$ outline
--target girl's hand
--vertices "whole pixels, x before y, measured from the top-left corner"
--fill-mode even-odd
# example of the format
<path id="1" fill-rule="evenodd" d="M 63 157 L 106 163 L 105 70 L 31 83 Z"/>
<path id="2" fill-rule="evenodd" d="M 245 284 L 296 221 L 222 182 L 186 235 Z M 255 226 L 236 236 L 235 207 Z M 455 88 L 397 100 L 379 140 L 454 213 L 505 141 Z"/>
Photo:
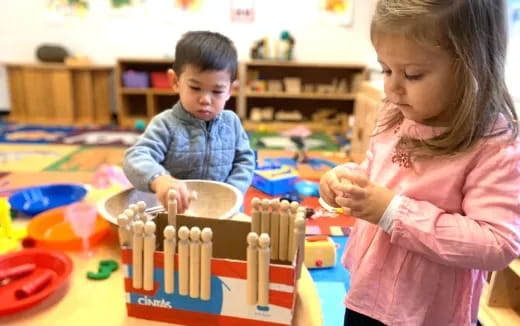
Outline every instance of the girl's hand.
<path id="1" fill-rule="evenodd" d="M 154 180 L 151 184 L 151 190 L 155 192 L 158 200 L 163 206 L 167 211 L 168 207 L 168 194 L 170 190 L 175 190 L 176 194 L 177 206 L 177 213 L 181 214 L 185 212 L 189 206 L 191 200 L 189 194 L 188 190 L 184 182 L 180 180 L 174 178 L 169 175 L 161 175 Z"/>
<path id="2" fill-rule="evenodd" d="M 344 209 L 345 214 L 349 214 L 353 216 L 367 221 L 374 224 L 378 224 L 382 216 L 395 195 L 394 192 L 384 187 L 371 183 L 365 175 L 358 173 L 347 172 L 345 177 L 352 182 L 350 184 L 342 183 L 335 184 L 334 191 L 339 194 L 335 198 L 335 202 Z"/>
<path id="3" fill-rule="evenodd" d="M 350 185 L 351 183 L 347 177 L 347 170 L 340 166 L 334 168 L 323 175 L 320 180 L 320 190 L 319 188 L 320 197 L 328 204 L 334 207 L 341 207 L 341 205 L 336 202 L 336 197 L 342 194 L 341 191 L 336 191 L 335 188 L 343 183 L 345 185 Z"/>

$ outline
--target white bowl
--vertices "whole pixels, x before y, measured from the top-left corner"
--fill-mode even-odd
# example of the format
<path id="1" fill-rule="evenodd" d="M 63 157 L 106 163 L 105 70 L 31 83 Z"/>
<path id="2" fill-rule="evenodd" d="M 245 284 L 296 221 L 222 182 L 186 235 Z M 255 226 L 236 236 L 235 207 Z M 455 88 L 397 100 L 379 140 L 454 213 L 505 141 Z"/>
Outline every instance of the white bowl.
<path id="1" fill-rule="evenodd" d="M 197 192 L 197 199 L 193 200 L 184 215 L 221 219 L 229 219 L 238 212 L 243 202 L 243 195 L 238 189 L 231 185 L 221 182 L 206 180 L 184 180 L 188 190 Z M 148 208 L 160 205 L 158 202 L 154 193 L 144 192 L 131 188 L 122 191 L 99 202 L 97 206 L 99 214 L 108 221 L 117 225 L 117 216 L 122 213 L 129 205 L 138 201 L 144 201 Z"/>

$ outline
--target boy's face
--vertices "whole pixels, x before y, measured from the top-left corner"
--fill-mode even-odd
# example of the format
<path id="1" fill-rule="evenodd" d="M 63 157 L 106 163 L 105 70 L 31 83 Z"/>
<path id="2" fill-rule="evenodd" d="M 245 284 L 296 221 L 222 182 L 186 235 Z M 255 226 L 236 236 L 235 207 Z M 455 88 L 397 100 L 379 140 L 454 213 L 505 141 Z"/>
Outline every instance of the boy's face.
<path id="1" fill-rule="evenodd" d="M 177 76 L 173 70 L 168 71 L 173 81 L 173 89 L 179 92 L 181 102 L 185 109 L 196 118 L 206 121 L 210 120 L 223 111 L 226 101 L 230 98 L 232 89 L 235 84 L 231 81 L 229 71 L 225 70 L 216 70 L 200 71 L 200 68 L 194 65 L 189 64 L 184 67 L 180 76 Z"/>
<path id="2" fill-rule="evenodd" d="M 374 41 L 374 46 L 384 73 L 384 89 L 386 97 L 390 104 L 400 110 L 405 118 L 431 125 L 446 125 L 453 113 L 449 108 L 453 108 L 454 94 L 456 89 L 454 69 L 454 58 L 446 51 L 438 48 L 422 46 L 402 36 L 388 35 L 381 35 Z"/>

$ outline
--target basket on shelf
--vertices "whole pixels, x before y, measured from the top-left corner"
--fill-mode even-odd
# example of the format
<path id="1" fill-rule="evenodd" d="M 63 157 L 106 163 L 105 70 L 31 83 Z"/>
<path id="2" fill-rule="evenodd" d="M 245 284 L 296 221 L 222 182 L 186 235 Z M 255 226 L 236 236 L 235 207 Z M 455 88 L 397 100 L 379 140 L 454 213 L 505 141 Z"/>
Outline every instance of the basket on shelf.
<path id="1" fill-rule="evenodd" d="M 123 72 L 123 83 L 124 87 L 131 88 L 148 88 L 149 86 L 149 77 L 147 72 L 136 71 L 132 70 L 128 70 L 128 71 Z"/>
<path id="2" fill-rule="evenodd" d="M 153 88 L 164 89 L 170 89 L 172 88 L 172 84 L 168 77 L 167 73 L 161 72 L 151 72 L 151 80 L 152 86 Z"/>

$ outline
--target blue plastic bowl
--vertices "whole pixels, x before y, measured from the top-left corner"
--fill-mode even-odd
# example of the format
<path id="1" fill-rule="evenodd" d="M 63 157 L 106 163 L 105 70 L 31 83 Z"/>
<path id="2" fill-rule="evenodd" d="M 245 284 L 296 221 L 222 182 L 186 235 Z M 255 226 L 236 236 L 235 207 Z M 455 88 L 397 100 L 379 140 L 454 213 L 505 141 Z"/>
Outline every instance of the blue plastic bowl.
<path id="1" fill-rule="evenodd" d="M 50 209 L 57 207 L 66 205 L 81 200 L 87 194 L 87 189 L 81 185 L 71 184 L 52 184 L 50 185 L 32 187 L 19 191 L 10 196 L 8 200 L 11 206 L 11 208 L 28 216 L 33 216 Z"/>

